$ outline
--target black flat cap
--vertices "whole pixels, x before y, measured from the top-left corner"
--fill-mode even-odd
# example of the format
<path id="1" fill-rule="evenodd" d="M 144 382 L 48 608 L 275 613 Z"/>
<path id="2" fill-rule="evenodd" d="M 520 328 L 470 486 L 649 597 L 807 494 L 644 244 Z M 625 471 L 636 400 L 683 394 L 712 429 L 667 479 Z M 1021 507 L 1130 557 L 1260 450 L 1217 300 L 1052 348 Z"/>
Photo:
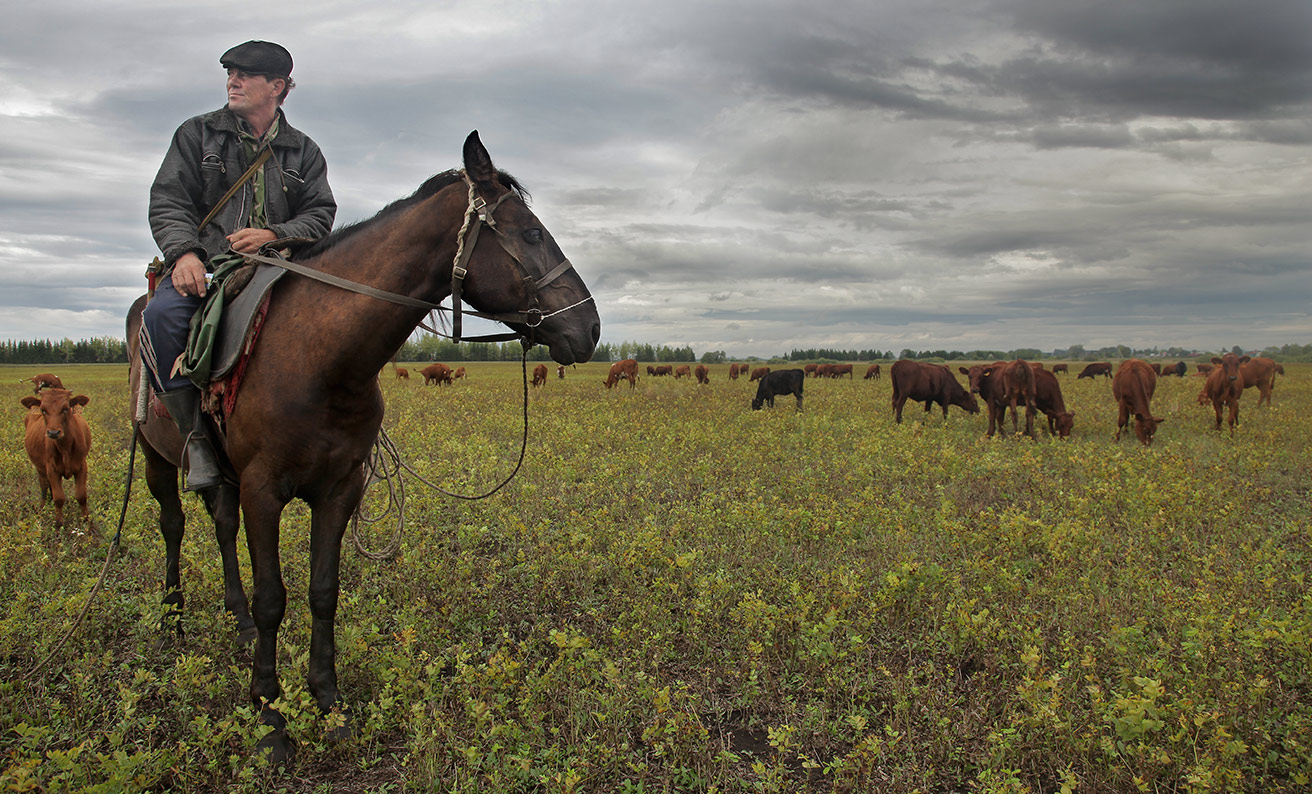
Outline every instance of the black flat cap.
<path id="1" fill-rule="evenodd" d="M 236 68 L 248 73 L 264 75 L 290 76 L 293 65 L 292 57 L 284 47 L 272 42 L 251 40 L 230 49 L 221 56 L 220 63 L 224 68 Z"/>

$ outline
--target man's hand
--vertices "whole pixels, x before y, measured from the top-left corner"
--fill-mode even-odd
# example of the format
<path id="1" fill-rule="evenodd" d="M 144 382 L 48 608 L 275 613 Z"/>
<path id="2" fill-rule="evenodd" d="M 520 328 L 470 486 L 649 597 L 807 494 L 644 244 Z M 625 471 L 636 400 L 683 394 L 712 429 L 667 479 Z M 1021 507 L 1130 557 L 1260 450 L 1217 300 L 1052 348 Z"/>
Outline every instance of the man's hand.
<path id="1" fill-rule="evenodd" d="M 180 294 L 189 296 L 204 297 L 206 293 L 205 275 L 206 271 L 203 263 L 195 253 L 189 252 L 179 257 L 174 266 L 171 275 L 172 282 L 175 288 Z"/>
<path id="2" fill-rule="evenodd" d="M 239 253 L 256 253 L 261 246 L 276 239 L 276 235 L 272 231 L 264 229 L 243 228 L 226 237 L 233 250 Z"/>

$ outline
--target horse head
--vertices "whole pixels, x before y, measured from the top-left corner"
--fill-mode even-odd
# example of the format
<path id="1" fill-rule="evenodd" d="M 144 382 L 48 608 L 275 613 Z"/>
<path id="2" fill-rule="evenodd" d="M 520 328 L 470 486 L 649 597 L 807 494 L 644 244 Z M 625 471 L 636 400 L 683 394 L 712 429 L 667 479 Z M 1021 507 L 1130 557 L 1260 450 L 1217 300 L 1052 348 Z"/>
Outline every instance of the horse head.
<path id="1" fill-rule="evenodd" d="M 546 344 L 554 361 L 564 365 L 589 361 L 600 337 L 600 320 L 589 291 L 554 239 L 525 201 L 525 194 L 513 178 L 495 168 L 476 131 L 471 133 L 464 144 L 464 172 L 470 188 L 470 211 L 478 216 L 469 223 L 482 223 L 500 245 L 484 242 L 466 253 L 465 273 L 452 274 L 457 278 L 464 277 L 457 296 L 536 343 Z M 470 235 L 463 243 L 467 245 L 477 235 Z"/>

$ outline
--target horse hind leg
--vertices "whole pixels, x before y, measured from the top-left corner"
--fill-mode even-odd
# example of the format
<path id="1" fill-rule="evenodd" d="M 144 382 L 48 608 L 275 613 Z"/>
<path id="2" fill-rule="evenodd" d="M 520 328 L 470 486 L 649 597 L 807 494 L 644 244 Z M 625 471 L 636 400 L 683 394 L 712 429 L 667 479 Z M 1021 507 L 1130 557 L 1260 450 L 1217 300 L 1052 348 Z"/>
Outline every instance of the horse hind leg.
<path id="1" fill-rule="evenodd" d="M 224 604 L 226 611 L 236 620 L 240 643 L 245 644 L 254 641 L 257 633 L 254 620 L 251 616 L 248 599 L 242 585 L 236 549 L 236 539 L 240 525 L 238 488 L 226 483 L 202 492 L 203 501 L 214 522 L 216 538 L 222 562 L 224 578 Z"/>

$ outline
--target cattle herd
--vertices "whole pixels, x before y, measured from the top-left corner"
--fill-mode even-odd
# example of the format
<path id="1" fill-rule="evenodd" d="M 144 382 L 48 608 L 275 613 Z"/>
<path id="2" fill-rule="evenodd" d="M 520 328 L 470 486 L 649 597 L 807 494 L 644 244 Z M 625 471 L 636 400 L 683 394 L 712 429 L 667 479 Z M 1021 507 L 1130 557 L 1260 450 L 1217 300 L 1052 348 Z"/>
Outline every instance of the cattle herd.
<path id="1" fill-rule="evenodd" d="M 927 413 L 937 405 L 946 421 L 951 405 L 971 414 L 979 413 L 981 400 L 988 419 L 987 435 L 1005 434 L 1008 412 L 1012 433 L 1020 433 L 1019 413 L 1025 411 L 1025 434 L 1035 436 L 1034 418 L 1043 413 L 1050 436 L 1068 438 L 1074 427 L 1075 411 L 1067 409 L 1057 375 L 1070 372 L 1066 363 L 1046 367 L 1019 359 L 957 368 L 968 384 L 963 387 L 949 366 L 903 359 L 889 366 L 894 420 L 900 424 L 907 401 L 923 404 Z M 66 389 L 58 377 L 47 372 L 21 380 L 34 386 L 34 396 L 23 396 L 26 452 L 37 472 L 43 502 L 54 500 L 56 525 L 62 525 L 66 496 L 62 480 L 71 479 L 83 520 L 87 520 L 87 455 L 91 446 L 91 430 L 81 411 L 90 399 Z M 1213 408 L 1216 431 L 1226 423 L 1232 436 L 1239 421 L 1239 401 L 1246 389 L 1258 389 L 1258 406 L 1271 404 L 1276 375 L 1284 375 L 1284 368 L 1272 359 L 1230 353 L 1196 365 L 1197 376 L 1205 379 L 1196 402 Z M 1159 377 L 1187 375 L 1185 362 L 1164 366 L 1130 358 L 1114 369 L 1110 362 L 1090 362 L 1075 379 L 1108 377 L 1118 410 L 1116 440 L 1134 419 L 1134 434 L 1142 444 L 1149 446 L 1162 419 L 1153 415 L 1151 404 Z M 798 411 L 802 409 L 805 378 L 854 378 L 852 364 L 808 364 L 804 368 L 772 371 L 770 367 L 733 363 L 727 373 L 731 381 L 744 376 L 759 384 L 750 408 L 774 407 L 774 397 L 794 395 Z M 698 384 L 709 384 L 711 372 L 705 364 L 691 365 L 646 365 L 648 377 L 694 378 Z M 467 375 L 465 369 L 434 362 L 420 370 L 426 385 L 448 386 Z M 613 362 L 603 383 L 608 389 L 625 380 L 631 389 L 637 387 L 639 368 L 634 358 Z M 540 363 L 533 368 L 532 385 L 540 388 L 548 382 L 548 366 Z M 863 377 L 867 380 L 881 378 L 881 365 L 870 364 Z M 409 370 L 394 365 L 395 378 L 409 380 Z M 557 366 L 557 378 L 565 378 L 565 366 Z"/>

